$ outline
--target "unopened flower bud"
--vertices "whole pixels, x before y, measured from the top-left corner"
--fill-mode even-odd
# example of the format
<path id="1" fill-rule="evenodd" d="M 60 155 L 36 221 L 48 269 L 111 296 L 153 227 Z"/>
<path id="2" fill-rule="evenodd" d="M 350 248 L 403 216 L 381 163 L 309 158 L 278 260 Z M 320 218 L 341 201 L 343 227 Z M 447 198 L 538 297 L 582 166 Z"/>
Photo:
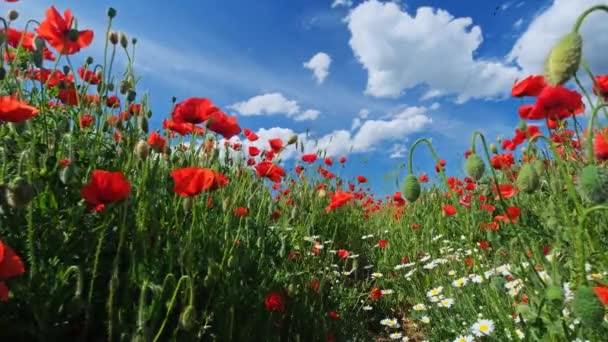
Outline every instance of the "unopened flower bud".
<path id="1" fill-rule="evenodd" d="M 117 13 L 116 9 L 115 9 L 111 7 L 109 7 L 107 13 L 108 17 L 112 19 L 113 18 L 115 17 Z"/>
<path id="2" fill-rule="evenodd" d="M 467 175 L 473 179 L 473 180 L 478 181 L 483 175 L 485 171 L 485 164 L 481 157 L 475 153 L 472 153 L 466 160 L 465 164 L 465 168 Z"/>
<path id="3" fill-rule="evenodd" d="M 570 32 L 562 37 L 553 47 L 546 59 L 544 67 L 545 75 L 548 83 L 553 86 L 562 85 L 572 78 L 576 73 L 580 65 L 582 53 L 582 38 L 577 32 Z"/>
<path id="4" fill-rule="evenodd" d="M 298 136 L 294 134 L 295 135 L 290 136 L 287 142 L 288 146 L 289 145 L 296 143 L 298 139 Z"/>
<path id="5" fill-rule="evenodd" d="M 130 87 L 130 85 L 126 80 L 122 80 L 119 87 L 119 92 L 124 95 L 125 94 L 129 91 Z"/>
<path id="6" fill-rule="evenodd" d="M 9 10 L 8 15 L 7 15 L 10 21 L 14 21 L 18 19 L 19 15 L 18 11 L 17 11 L 13 9 L 11 10 Z"/>
<path id="7" fill-rule="evenodd" d="M 532 193 L 537 190 L 540 184 L 540 180 L 535 168 L 534 168 L 533 164 L 529 163 L 525 163 L 521 168 L 518 174 L 516 181 L 519 190 L 526 193 Z"/>
<path id="8" fill-rule="evenodd" d="M 581 286 L 576 290 L 572 304 L 572 308 L 574 313 L 580 320 L 583 325 L 589 328 L 594 328 L 602 324 L 604 317 L 604 307 L 593 289 L 587 286 Z"/>
<path id="9" fill-rule="evenodd" d="M 21 208 L 27 206 L 35 196 L 35 192 L 34 189 L 24 178 L 18 177 L 9 185 L 6 194 L 6 201 L 9 206 L 13 208 Z"/>
<path id="10" fill-rule="evenodd" d="M 149 126 L 147 117 L 143 116 L 138 116 L 137 118 L 137 122 L 138 128 L 144 132 L 144 133 L 148 133 L 149 129 Z"/>
<path id="11" fill-rule="evenodd" d="M 404 197 L 410 202 L 415 202 L 420 195 L 421 191 L 421 187 L 418 179 L 414 174 L 409 174 L 404 181 L 403 192 Z"/>
<path id="12" fill-rule="evenodd" d="M 121 32 L 119 35 L 119 39 L 120 43 L 121 46 L 126 49 L 128 46 L 128 39 L 126 35 L 126 34 Z"/>
<path id="13" fill-rule="evenodd" d="M 135 101 L 136 96 L 136 92 L 133 90 L 128 90 L 127 93 L 127 100 L 128 102 L 132 102 Z"/>
<path id="14" fill-rule="evenodd" d="M 115 87 L 113 83 L 107 83 L 107 86 L 106 84 L 108 91 L 112 92 L 113 90 L 114 92 Z"/>
<path id="15" fill-rule="evenodd" d="M 490 145 L 490 149 L 493 154 L 498 154 L 498 150 L 496 145 L 493 143 L 491 144 Z"/>
<path id="16" fill-rule="evenodd" d="M 110 32 L 108 38 L 111 43 L 111 44 L 115 45 L 118 44 L 118 39 L 119 41 L 118 34 L 115 32 Z"/>
<path id="17" fill-rule="evenodd" d="M 88 56 L 85 61 L 86 64 L 89 65 L 93 64 L 94 60 L 92 56 Z"/>
<path id="18" fill-rule="evenodd" d="M 584 167 L 577 178 L 577 189 L 582 198 L 594 204 L 599 204 L 605 202 L 608 198 L 608 170 L 604 167 L 602 167 L 592 164 Z"/>
<path id="19" fill-rule="evenodd" d="M 195 326 L 197 321 L 196 312 L 193 306 L 189 304 L 181 314 L 179 319 L 180 327 L 186 331 L 191 331 Z"/>
<path id="20" fill-rule="evenodd" d="M 6 76 L 6 69 L 2 66 L 0 66 L 0 81 L 4 80 Z"/>
<path id="21" fill-rule="evenodd" d="M 136 45 L 138 40 L 136 40 L 138 39 L 134 37 L 133 39 L 132 37 L 131 43 L 134 45 Z"/>
<path id="22" fill-rule="evenodd" d="M 134 153 L 138 158 L 142 160 L 146 160 L 150 152 L 150 147 L 146 141 L 141 140 L 136 143 L 136 144 L 134 148 Z"/>

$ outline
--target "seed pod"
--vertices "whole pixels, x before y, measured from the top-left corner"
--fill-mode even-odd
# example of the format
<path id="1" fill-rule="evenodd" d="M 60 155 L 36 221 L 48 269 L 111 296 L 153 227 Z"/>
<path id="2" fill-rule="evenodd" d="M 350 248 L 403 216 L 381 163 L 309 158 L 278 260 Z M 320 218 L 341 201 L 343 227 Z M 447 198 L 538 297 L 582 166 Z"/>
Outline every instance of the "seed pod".
<path id="1" fill-rule="evenodd" d="M 540 184 L 540 180 L 538 175 L 533 165 L 529 163 L 525 163 L 521 168 L 518 174 L 516 182 L 518 187 L 520 191 L 527 193 L 531 193 L 538 189 L 538 187 Z"/>
<path id="2" fill-rule="evenodd" d="M 581 171 L 578 178 L 577 189 L 580 196 L 584 199 L 594 204 L 599 204 L 605 202 L 608 198 L 608 169 L 592 164 L 584 167 Z"/>
<path id="3" fill-rule="evenodd" d="M 9 206 L 13 208 L 21 208 L 27 206 L 31 202 L 35 195 L 34 189 L 25 179 L 21 177 L 17 177 L 8 187 L 6 194 L 6 201 Z"/>
<path id="4" fill-rule="evenodd" d="M 119 41 L 118 34 L 115 32 L 110 32 L 108 38 L 111 44 L 115 45 L 118 44 L 118 39 Z"/>
<path id="5" fill-rule="evenodd" d="M 133 90 L 128 90 L 127 93 L 127 100 L 128 102 L 132 102 L 135 101 L 136 97 L 136 92 Z"/>
<path id="6" fill-rule="evenodd" d="M 184 330 L 187 331 L 191 331 L 195 326 L 197 322 L 197 317 L 196 312 L 193 305 L 188 305 L 185 310 L 181 313 L 179 320 L 180 327 Z"/>
<path id="7" fill-rule="evenodd" d="M 477 181 L 482 178 L 485 171 L 485 164 L 480 156 L 474 153 L 472 153 L 466 160 L 465 164 L 465 168 L 468 176 L 472 178 L 473 180 Z"/>
<path id="8" fill-rule="evenodd" d="M 128 47 L 128 39 L 126 35 L 122 31 L 119 35 L 119 41 L 121 46 L 125 49 Z"/>
<path id="9" fill-rule="evenodd" d="M 136 143 L 136 144 L 134 148 L 134 153 L 138 158 L 142 160 L 146 160 L 150 152 L 150 147 L 146 141 L 142 140 L 141 140 Z"/>
<path id="10" fill-rule="evenodd" d="M 144 116 L 138 116 L 137 119 L 137 124 L 139 129 L 143 132 L 147 134 L 149 132 L 149 128 L 148 119 Z"/>
<path id="11" fill-rule="evenodd" d="M 109 7 L 107 13 L 107 14 L 109 18 L 113 18 L 115 17 L 117 13 L 116 9 L 115 9 L 111 7 Z"/>
<path id="12" fill-rule="evenodd" d="M 287 145 L 291 145 L 297 142 L 298 140 L 298 136 L 294 134 L 295 135 L 290 136 L 287 142 Z"/>
<path id="13" fill-rule="evenodd" d="M 593 328 L 601 325 L 604 317 L 604 309 L 603 305 L 593 290 L 593 289 L 587 286 L 581 286 L 576 290 L 573 301 L 572 306 L 574 314 L 579 318 L 582 324 L 590 328 Z"/>
<path id="14" fill-rule="evenodd" d="M 554 45 L 545 61 L 544 72 L 548 83 L 553 86 L 562 85 L 572 78 L 578 70 L 580 64 L 582 53 L 582 38 L 577 32 L 571 32 L 566 34 Z"/>
<path id="15" fill-rule="evenodd" d="M 404 197 L 410 202 L 415 202 L 419 198 L 421 191 L 421 187 L 418 178 L 412 174 L 409 174 L 404 181 L 403 192 Z"/>
<path id="16" fill-rule="evenodd" d="M 119 87 L 119 92 L 123 95 L 124 95 L 129 91 L 130 87 L 130 85 L 128 81 L 126 80 L 122 80 Z"/>
<path id="17" fill-rule="evenodd" d="M 317 196 L 321 198 L 325 197 L 327 193 L 326 194 L 326 190 L 322 189 L 320 189 L 319 191 L 318 189 Z"/>
<path id="18" fill-rule="evenodd" d="M 490 145 L 490 149 L 493 154 L 498 154 L 498 150 L 496 145 L 493 143 L 491 144 Z"/>
<path id="19" fill-rule="evenodd" d="M 13 9 L 10 9 L 8 13 L 8 17 L 10 21 L 14 21 L 18 19 L 19 15 L 19 12 Z"/>

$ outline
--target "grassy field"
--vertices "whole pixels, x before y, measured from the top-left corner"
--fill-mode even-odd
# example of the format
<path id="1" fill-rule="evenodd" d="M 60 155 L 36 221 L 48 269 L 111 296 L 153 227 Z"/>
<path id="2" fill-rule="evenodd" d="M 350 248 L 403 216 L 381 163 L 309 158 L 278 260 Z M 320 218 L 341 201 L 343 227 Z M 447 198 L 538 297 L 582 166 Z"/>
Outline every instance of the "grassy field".
<path id="1" fill-rule="evenodd" d="M 383 341 L 495 341 L 518 340 L 569 341 L 602 341 L 608 331 L 605 306 L 608 302 L 608 206 L 603 205 L 608 198 L 608 141 L 599 120 L 608 114 L 608 76 L 595 76 L 581 62 L 582 39 L 577 32 L 588 12 L 608 9 L 600 5 L 582 14 L 574 28 L 548 53 L 545 74 L 520 80 L 512 89 L 513 97 L 522 97 L 521 124 L 510 139 L 491 145 L 480 132 L 472 135 L 464 179 L 450 176 L 427 139 L 419 139 L 411 145 L 401 192 L 378 200 L 367 188 L 365 174 L 353 179 L 340 179 L 340 170 L 350 167 L 347 158 L 325 157 L 321 151 L 302 151 L 294 171 L 281 166 L 281 152 L 302 147 L 296 136 L 286 141 L 271 139 L 262 151 L 245 143 L 259 138 L 204 97 L 175 100 L 172 113 L 156 131 L 148 124 L 152 112 L 146 96 L 137 92 L 138 80 L 132 66 L 136 42 L 111 30 L 115 10 L 108 10 L 108 36 L 104 55 L 75 66 L 69 58 L 92 43 L 93 31 L 71 29 L 71 14 L 49 9 L 41 23 L 13 29 L 14 11 L 3 19 L 0 93 L 0 341 Z M 414 152 L 435 157 L 438 182 L 421 187 L 432 175 L 414 174 Z M 114 54 L 126 54 L 132 62 L 122 73 L 113 69 Z M 579 77 L 594 81 L 593 89 L 569 89 L 564 84 L 583 84 Z M 583 99 L 593 94 L 599 99 L 593 108 L 584 108 Z M 243 136 L 243 145 L 225 140 L 235 136 Z M 105 39 L 104 32 L 96 32 L 95 39 Z M 545 132 L 533 120 L 546 124 Z"/>

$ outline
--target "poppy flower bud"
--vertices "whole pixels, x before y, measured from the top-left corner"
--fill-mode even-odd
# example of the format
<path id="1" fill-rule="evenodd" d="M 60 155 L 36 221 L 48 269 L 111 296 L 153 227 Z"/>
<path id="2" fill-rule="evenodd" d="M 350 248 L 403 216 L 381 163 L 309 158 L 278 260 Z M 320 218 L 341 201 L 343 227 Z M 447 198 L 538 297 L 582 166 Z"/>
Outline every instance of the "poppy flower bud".
<path id="1" fill-rule="evenodd" d="M 67 74 L 65 75 L 69 74 L 70 70 L 71 70 L 69 66 L 68 65 L 64 65 L 62 68 L 64 74 Z M 67 88 L 67 86 L 63 86 L 66 88 Z"/>
<path id="2" fill-rule="evenodd" d="M 525 163 L 521 168 L 517 176 L 516 182 L 519 190 L 527 193 L 531 193 L 538 189 L 538 187 L 540 184 L 540 180 L 538 175 L 533 165 L 529 163 Z"/>
<path id="3" fill-rule="evenodd" d="M 192 197 L 185 197 L 183 203 L 183 209 L 187 212 L 191 211 L 194 205 L 194 198 Z"/>
<path id="4" fill-rule="evenodd" d="M 142 130 L 144 133 L 148 133 L 149 129 L 149 126 L 147 117 L 143 116 L 138 116 L 137 119 L 138 128 Z"/>
<path id="5" fill-rule="evenodd" d="M 115 32 L 110 32 L 108 38 L 111 44 L 115 45 L 118 44 L 118 39 L 119 41 L 118 34 Z"/>
<path id="6" fill-rule="evenodd" d="M 536 172 L 539 177 L 544 173 L 545 167 L 544 162 L 543 162 L 540 160 L 536 160 L 533 165 Z"/>
<path id="7" fill-rule="evenodd" d="M 496 145 L 492 143 L 491 145 L 490 143 L 490 149 L 493 154 L 498 154 L 498 150 Z"/>
<path id="8" fill-rule="evenodd" d="M 142 140 L 141 140 L 136 143 L 136 144 L 134 148 L 134 153 L 138 158 L 142 160 L 146 160 L 150 152 L 150 147 L 146 141 Z"/>
<path id="9" fill-rule="evenodd" d="M 553 86 L 562 85 L 572 78 L 578 69 L 581 61 L 582 51 L 582 38 L 577 32 L 570 32 L 562 37 L 551 50 L 545 61 L 544 69 L 545 77 L 548 83 Z"/>
<path id="10" fill-rule="evenodd" d="M 107 13 L 108 17 L 112 19 L 113 18 L 115 17 L 117 13 L 116 9 L 115 9 L 111 7 L 109 7 Z"/>
<path id="11" fill-rule="evenodd" d="M 591 164 L 584 167 L 581 171 L 578 177 L 577 189 L 581 197 L 594 204 L 598 204 L 602 203 L 608 199 L 608 169 Z"/>
<path id="12" fill-rule="evenodd" d="M 71 163 L 66 166 L 60 170 L 59 174 L 59 178 L 60 180 L 63 184 L 67 184 L 69 183 L 75 178 L 77 170 L 76 166 Z"/>
<path id="13" fill-rule="evenodd" d="M 581 286 L 576 290 L 572 304 L 573 313 L 579 318 L 582 324 L 590 328 L 594 328 L 602 324 L 604 316 L 604 309 L 603 305 L 592 288 L 585 286 Z"/>
<path id="14" fill-rule="evenodd" d="M 17 11 L 13 9 L 11 10 L 9 10 L 8 15 L 7 15 L 10 21 L 14 21 L 18 19 L 19 15 L 18 11 Z"/>
<path id="15" fill-rule="evenodd" d="M 2 66 L 0 66 L 0 81 L 4 80 L 6 75 L 6 69 Z"/>
<path id="16" fill-rule="evenodd" d="M 121 32 L 119 35 L 119 41 L 121 46 L 125 49 L 128 47 L 128 39 L 125 33 Z"/>
<path id="17" fill-rule="evenodd" d="M 128 81 L 124 80 L 122 81 L 121 82 L 119 88 L 119 92 L 124 95 L 124 93 L 125 95 L 130 88 L 130 85 Z"/>
<path id="18" fill-rule="evenodd" d="M 322 189 L 321 189 L 317 192 L 317 196 L 321 198 L 325 197 L 326 195 L 326 190 Z"/>
<path id="19" fill-rule="evenodd" d="M 113 92 L 115 88 L 115 85 L 112 83 L 107 83 L 107 85 L 106 85 L 109 92 Z"/>
<path id="20" fill-rule="evenodd" d="M 17 177 L 8 187 L 6 194 L 6 201 L 9 206 L 13 208 L 22 208 L 28 205 L 35 196 L 34 188 L 22 177 Z"/>
<path id="21" fill-rule="evenodd" d="M 127 100 L 128 102 L 132 102 L 135 101 L 136 97 L 136 92 L 133 90 L 128 90 L 127 93 Z"/>
<path id="22" fill-rule="evenodd" d="M 287 145 L 290 145 L 296 143 L 298 139 L 298 136 L 295 134 L 291 136 L 290 137 L 287 141 Z"/>
<path id="23" fill-rule="evenodd" d="M 551 285 L 547 287 L 545 294 L 546 297 L 548 301 L 554 302 L 558 304 L 562 303 L 564 299 L 564 295 L 561 288 L 553 285 Z"/>
<path id="24" fill-rule="evenodd" d="M 526 121 L 522 120 L 521 119 L 518 125 L 518 127 L 520 130 L 525 132 L 527 129 L 527 125 Z"/>
<path id="25" fill-rule="evenodd" d="M 181 314 L 179 319 L 179 323 L 181 328 L 186 331 L 191 331 L 195 326 L 197 322 L 197 317 L 196 312 L 193 305 L 188 305 L 185 309 Z"/>
<path id="26" fill-rule="evenodd" d="M 132 45 L 136 45 L 137 41 L 138 41 L 137 38 L 133 37 L 131 41 Z"/>
<path id="27" fill-rule="evenodd" d="M 477 182 L 482 177 L 485 171 L 485 164 L 480 156 L 474 153 L 466 159 L 465 166 L 466 171 L 468 176 Z"/>
<path id="28" fill-rule="evenodd" d="M 406 178 L 404 182 L 403 191 L 402 191 L 405 198 L 410 202 L 415 202 L 420 195 L 421 191 L 421 187 L 418 178 L 412 174 L 409 174 Z"/>

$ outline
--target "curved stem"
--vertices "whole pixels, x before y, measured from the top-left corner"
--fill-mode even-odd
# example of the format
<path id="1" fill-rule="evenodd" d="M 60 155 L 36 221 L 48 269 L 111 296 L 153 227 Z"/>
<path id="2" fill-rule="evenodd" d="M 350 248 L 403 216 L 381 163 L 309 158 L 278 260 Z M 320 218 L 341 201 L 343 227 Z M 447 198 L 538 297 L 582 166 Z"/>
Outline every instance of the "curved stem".
<path id="1" fill-rule="evenodd" d="M 430 141 L 426 138 L 418 138 L 414 143 L 410 149 L 408 155 L 408 168 L 409 174 L 413 174 L 413 167 L 412 163 L 413 157 L 413 153 L 417 145 L 422 142 L 426 144 L 430 151 L 436 163 L 436 165 L 440 165 L 440 160 L 434 150 Z M 439 168 L 440 175 L 446 186 L 449 188 L 449 184 L 447 178 L 444 173 L 442 167 Z"/>
<path id="2" fill-rule="evenodd" d="M 154 342 L 158 341 L 161 336 L 173 308 L 183 281 L 188 281 L 190 287 L 191 293 L 193 286 L 192 281 L 189 276 L 183 275 L 179 280 L 177 284 L 170 302 L 168 310 L 162 323 L 153 341 Z"/>
<path id="3" fill-rule="evenodd" d="M 596 211 L 603 210 L 608 210 L 608 206 L 603 205 L 599 205 L 586 209 L 583 213 L 576 234 L 575 240 L 576 266 L 575 270 L 576 278 L 576 283 L 577 287 L 581 285 L 585 280 L 585 250 L 583 238 L 584 238 L 584 228 L 587 220 L 590 214 Z"/>
<path id="4" fill-rule="evenodd" d="M 485 137 L 480 131 L 475 131 L 472 136 L 472 152 L 475 153 L 474 147 L 475 143 L 475 139 L 478 135 L 482 141 L 483 146 L 486 157 L 491 166 L 491 158 Z M 500 185 L 498 181 L 498 178 L 495 171 L 493 167 L 490 167 L 493 179 L 501 202 L 506 209 L 507 207 L 505 201 L 500 191 Z"/>
<path id="5" fill-rule="evenodd" d="M 64 274 L 63 279 L 67 280 L 69 276 L 73 273 L 76 275 L 76 286 L 75 297 L 80 297 L 82 293 L 83 282 L 82 277 L 82 273 L 79 267 L 75 265 L 73 265 L 68 268 Z"/>
<path id="6" fill-rule="evenodd" d="M 588 9 L 581 14 L 577 19 L 573 28 L 573 32 L 578 33 L 583 22 L 588 15 L 593 12 L 597 10 L 602 10 L 608 13 L 608 5 L 597 5 Z"/>

